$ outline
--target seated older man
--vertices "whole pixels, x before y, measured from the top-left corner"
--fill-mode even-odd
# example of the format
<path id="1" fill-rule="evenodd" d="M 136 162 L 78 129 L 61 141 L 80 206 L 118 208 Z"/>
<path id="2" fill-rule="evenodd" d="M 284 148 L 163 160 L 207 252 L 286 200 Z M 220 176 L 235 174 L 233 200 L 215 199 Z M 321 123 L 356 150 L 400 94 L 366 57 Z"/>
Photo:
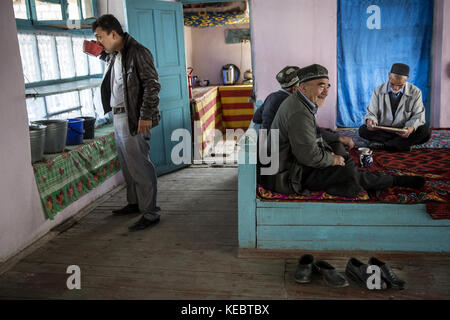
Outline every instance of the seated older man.
<path id="1" fill-rule="evenodd" d="M 391 151 L 410 151 L 413 145 L 421 144 L 427 142 L 431 136 L 431 130 L 425 123 L 425 111 L 422 100 L 422 94 L 420 89 L 407 81 L 410 69 L 408 65 L 397 63 L 392 65 L 389 75 L 389 80 L 385 83 L 377 87 L 374 91 L 364 119 L 365 124 L 360 127 L 359 132 L 360 136 L 370 141 L 369 147 L 375 149 L 385 149 Z M 377 125 L 382 126 L 400 128 L 405 128 L 404 132 L 394 133 L 375 128 Z"/>
<path id="2" fill-rule="evenodd" d="M 253 121 L 258 124 L 261 124 L 261 129 L 269 129 L 282 102 L 299 88 L 299 79 L 298 72 L 300 68 L 296 66 L 286 66 L 275 76 L 280 85 L 281 89 L 268 95 L 263 104 L 256 111 L 253 117 Z M 347 159 L 349 155 L 345 148 L 351 149 L 355 146 L 354 142 L 351 138 L 340 135 L 330 129 L 319 128 L 320 132 L 324 139 L 332 148 L 335 154 L 341 155 Z"/>
<path id="3" fill-rule="evenodd" d="M 266 176 L 264 185 L 273 191 L 288 194 L 300 194 L 307 190 L 315 191 L 324 190 L 333 195 L 349 197 L 356 197 L 362 190 L 378 190 L 394 186 L 399 186 L 415 188 L 421 188 L 425 182 L 424 177 L 410 176 L 390 176 L 359 170 L 351 157 L 347 159 L 334 153 L 332 149 L 323 139 L 315 119 L 316 109 L 323 106 L 330 87 L 327 68 L 316 64 L 299 69 L 299 89 L 287 98 L 282 103 L 272 123 L 271 132 L 278 129 L 279 139 L 272 141 L 272 135 L 269 136 L 268 146 L 272 153 L 276 150 L 275 144 L 278 144 L 279 154 L 279 168 L 277 173 L 271 176 Z"/>

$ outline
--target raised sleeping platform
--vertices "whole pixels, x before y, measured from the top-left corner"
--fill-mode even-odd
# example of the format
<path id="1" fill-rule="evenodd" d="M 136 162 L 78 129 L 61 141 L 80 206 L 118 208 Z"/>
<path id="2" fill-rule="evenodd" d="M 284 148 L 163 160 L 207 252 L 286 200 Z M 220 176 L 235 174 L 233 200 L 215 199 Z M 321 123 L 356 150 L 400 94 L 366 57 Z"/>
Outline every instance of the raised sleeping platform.
<path id="1" fill-rule="evenodd" d="M 370 170 L 382 171 L 388 174 L 417 174 L 426 175 L 428 181 L 422 190 L 416 192 L 410 189 L 396 187 L 376 194 L 362 194 L 356 199 L 348 199 L 333 197 L 323 192 L 312 193 L 307 197 L 276 194 L 257 185 L 256 168 L 256 141 L 248 134 L 242 137 L 239 144 L 238 189 L 238 223 L 239 247 L 247 249 L 339 250 L 391 251 L 450 252 L 450 150 L 448 146 L 448 131 L 433 131 L 433 145 L 420 146 L 409 153 L 389 153 L 381 151 L 374 151 L 374 164 Z M 365 142 L 358 139 L 354 139 L 357 146 L 362 146 Z M 343 134 L 355 137 L 355 131 L 349 131 Z M 352 157 L 357 157 L 356 151 L 352 150 Z"/>

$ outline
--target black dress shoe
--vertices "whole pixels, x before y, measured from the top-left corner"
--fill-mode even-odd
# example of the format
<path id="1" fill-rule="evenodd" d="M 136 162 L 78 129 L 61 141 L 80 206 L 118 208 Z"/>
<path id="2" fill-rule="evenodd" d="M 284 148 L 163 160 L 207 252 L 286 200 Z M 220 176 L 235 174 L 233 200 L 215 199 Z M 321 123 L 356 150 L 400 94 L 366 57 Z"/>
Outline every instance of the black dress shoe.
<path id="1" fill-rule="evenodd" d="M 137 213 L 139 212 L 139 208 L 138 204 L 127 204 L 126 206 L 122 208 L 117 210 L 113 210 L 112 213 L 115 215 L 124 215 L 128 214 Z"/>
<path id="2" fill-rule="evenodd" d="M 295 272 L 294 277 L 295 281 L 299 283 L 307 283 L 311 282 L 312 267 L 314 260 L 313 256 L 309 254 L 305 254 L 299 259 L 299 263 Z"/>
<path id="3" fill-rule="evenodd" d="M 128 228 L 130 232 L 131 231 L 136 231 L 145 229 L 150 226 L 155 224 L 159 223 L 160 219 L 160 216 L 159 216 L 152 220 L 147 219 L 144 215 L 137 221 L 137 222 Z"/>
<path id="4" fill-rule="evenodd" d="M 368 147 L 371 149 L 376 149 L 381 150 L 386 149 L 386 147 L 384 143 L 373 141 L 368 144 Z"/>
<path id="5" fill-rule="evenodd" d="M 319 260 L 314 262 L 313 266 L 315 271 L 322 275 L 322 278 L 326 285 L 330 286 L 331 287 L 345 287 L 349 285 L 348 281 L 346 280 L 344 276 L 337 272 L 335 268 L 325 261 Z"/>
<path id="6" fill-rule="evenodd" d="M 398 278 L 398 277 L 392 270 L 389 265 L 382 261 L 374 257 L 372 257 L 368 260 L 369 265 L 375 265 L 379 267 L 381 271 L 381 275 L 384 281 L 387 283 L 388 287 L 397 290 L 403 290 L 405 287 L 406 282 Z"/>
<path id="7" fill-rule="evenodd" d="M 367 289 L 371 289 L 368 287 L 367 280 L 374 273 L 367 273 L 367 269 L 369 266 L 354 258 L 352 258 L 348 261 L 345 272 L 348 278 L 356 282 L 359 286 Z M 372 288 L 372 289 L 383 290 L 387 289 L 387 285 L 380 274 L 380 288 Z"/>

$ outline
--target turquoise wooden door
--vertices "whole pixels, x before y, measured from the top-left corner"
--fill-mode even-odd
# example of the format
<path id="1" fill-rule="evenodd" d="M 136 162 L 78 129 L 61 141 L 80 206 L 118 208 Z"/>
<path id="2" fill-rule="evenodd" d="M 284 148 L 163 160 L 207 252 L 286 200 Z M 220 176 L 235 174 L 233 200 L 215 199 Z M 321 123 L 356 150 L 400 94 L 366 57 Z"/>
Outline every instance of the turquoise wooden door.
<path id="1" fill-rule="evenodd" d="M 187 83 L 184 38 L 184 23 L 181 3 L 149 0 L 124 0 L 125 16 L 128 33 L 152 52 L 159 75 L 159 81 L 161 85 L 159 109 L 161 113 L 161 121 L 159 125 L 152 129 L 152 136 L 150 142 L 150 156 L 157 169 L 158 174 L 168 173 L 187 164 L 175 165 L 171 160 L 172 149 L 179 141 L 171 142 L 171 136 L 173 131 L 180 128 L 184 128 L 191 132 L 190 123 L 190 112 Z"/>

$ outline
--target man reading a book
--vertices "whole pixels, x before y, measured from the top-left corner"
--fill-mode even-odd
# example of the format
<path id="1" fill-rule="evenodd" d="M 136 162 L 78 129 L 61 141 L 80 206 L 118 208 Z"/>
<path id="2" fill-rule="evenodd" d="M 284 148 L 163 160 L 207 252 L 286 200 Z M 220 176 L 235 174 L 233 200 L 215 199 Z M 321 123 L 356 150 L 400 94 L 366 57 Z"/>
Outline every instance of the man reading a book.
<path id="1" fill-rule="evenodd" d="M 425 109 L 423 105 L 421 90 L 417 87 L 407 81 L 409 76 L 410 69 L 408 65 L 400 63 L 394 63 L 389 74 L 389 80 L 385 83 L 377 87 L 374 91 L 364 119 L 365 124 L 359 128 L 359 136 L 370 141 L 369 148 L 376 149 L 384 149 L 390 151 L 410 151 L 413 145 L 421 144 L 427 142 L 431 136 L 431 130 L 425 123 Z M 378 128 L 379 126 L 395 128 L 404 130 L 393 131 L 388 128 Z"/>

